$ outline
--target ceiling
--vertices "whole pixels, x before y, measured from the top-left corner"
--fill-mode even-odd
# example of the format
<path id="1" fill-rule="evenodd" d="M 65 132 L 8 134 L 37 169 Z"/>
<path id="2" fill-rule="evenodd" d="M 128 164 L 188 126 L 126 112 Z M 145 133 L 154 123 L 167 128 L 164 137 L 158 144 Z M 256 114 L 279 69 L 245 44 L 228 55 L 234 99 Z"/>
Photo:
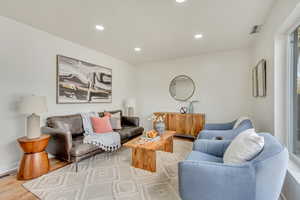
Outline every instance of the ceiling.
<path id="1" fill-rule="evenodd" d="M 267 16 L 275 0 L 188 0 L 180 5 L 173 0 L 50 0 L 46 1 L 36 0 L 1 0 L 0 15 L 12 18 L 16 20 L 85 46 L 126 61 L 132 64 L 137 64 L 152 61 L 163 60 L 196 55 L 210 52 L 241 48 L 249 46 L 254 36 L 248 35 L 253 25 L 262 24 Z M 105 31 L 97 31 L 94 26 L 98 24 L 105 26 Z M 202 33 L 204 38 L 197 40 L 193 39 L 195 33 Z M 134 47 L 139 47 L 143 50 L 138 53 L 134 51 Z"/>

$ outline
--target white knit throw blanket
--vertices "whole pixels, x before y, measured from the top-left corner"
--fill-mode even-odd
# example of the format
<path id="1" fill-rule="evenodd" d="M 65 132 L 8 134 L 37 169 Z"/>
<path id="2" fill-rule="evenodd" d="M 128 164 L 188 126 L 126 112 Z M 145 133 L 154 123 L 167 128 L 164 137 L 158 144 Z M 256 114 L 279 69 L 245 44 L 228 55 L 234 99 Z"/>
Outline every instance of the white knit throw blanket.
<path id="1" fill-rule="evenodd" d="M 100 134 L 94 133 L 91 121 L 91 117 L 98 117 L 98 115 L 94 112 L 91 112 L 87 113 L 81 113 L 81 115 L 83 122 L 84 132 L 85 130 L 84 136 L 83 143 L 92 144 L 97 146 L 103 150 L 106 151 L 115 151 L 121 147 L 121 144 L 120 137 L 119 133 L 115 132 L 102 133 Z"/>

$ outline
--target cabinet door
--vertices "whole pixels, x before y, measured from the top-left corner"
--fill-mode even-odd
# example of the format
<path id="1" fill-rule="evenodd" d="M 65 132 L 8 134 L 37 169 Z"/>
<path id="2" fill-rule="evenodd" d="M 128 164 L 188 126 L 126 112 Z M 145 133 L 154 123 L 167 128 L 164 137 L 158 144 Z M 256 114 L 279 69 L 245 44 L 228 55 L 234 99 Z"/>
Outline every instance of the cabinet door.
<path id="1" fill-rule="evenodd" d="M 167 116 L 168 120 L 168 126 L 169 130 L 176 131 L 177 131 L 177 127 L 176 123 L 177 119 L 177 114 L 170 113 L 169 112 Z"/>
<path id="2" fill-rule="evenodd" d="M 187 114 L 186 117 L 185 126 L 186 126 L 185 130 L 186 128 L 186 135 L 191 136 L 193 136 L 193 133 L 192 135 L 194 128 L 194 122 L 193 124 L 194 120 L 193 122 L 194 118 L 194 114 Z"/>
<path id="3" fill-rule="evenodd" d="M 192 124 L 193 124 L 192 129 L 190 133 L 192 136 L 197 137 L 197 136 L 199 133 L 204 127 L 205 119 L 204 115 L 200 114 L 195 114 L 193 115 Z"/>
<path id="4" fill-rule="evenodd" d="M 176 126 L 176 131 L 179 135 L 180 134 L 186 135 L 187 134 L 187 130 L 188 126 L 187 128 L 188 120 L 187 115 L 183 114 L 176 114 L 175 122 Z"/>

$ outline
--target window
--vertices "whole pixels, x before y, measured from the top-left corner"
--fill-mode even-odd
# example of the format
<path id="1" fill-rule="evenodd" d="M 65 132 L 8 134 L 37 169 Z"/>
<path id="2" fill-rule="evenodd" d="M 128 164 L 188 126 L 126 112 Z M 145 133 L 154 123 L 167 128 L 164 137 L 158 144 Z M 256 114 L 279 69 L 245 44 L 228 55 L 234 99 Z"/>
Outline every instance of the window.
<path id="1" fill-rule="evenodd" d="M 290 121 L 291 127 L 289 137 L 289 144 L 290 152 L 297 157 L 300 158 L 300 59 L 299 61 L 300 55 L 300 27 L 298 27 L 291 35 L 291 45 L 290 58 L 291 68 L 290 73 L 291 81 L 290 83 L 291 87 L 289 98 L 290 98 L 291 106 L 291 116 Z"/>

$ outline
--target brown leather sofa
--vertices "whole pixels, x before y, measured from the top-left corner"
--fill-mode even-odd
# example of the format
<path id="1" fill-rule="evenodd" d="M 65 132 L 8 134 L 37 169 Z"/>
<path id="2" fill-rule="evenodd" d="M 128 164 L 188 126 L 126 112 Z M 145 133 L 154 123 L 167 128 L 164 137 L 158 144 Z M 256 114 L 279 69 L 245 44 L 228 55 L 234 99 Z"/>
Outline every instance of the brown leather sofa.
<path id="1" fill-rule="evenodd" d="M 46 126 L 42 127 L 42 133 L 49 134 L 51 135 L 51 137 L 46 151 L 53 155 L 57 158 L 65 161 L 72 162 L 76 162 L 76 172 L 78 167 L 77 163 L 80 161 L 103 151 L 96 146 L 89 144 L 84 144 L 83 141 L 84 135 L 83 122 L 80 114 L 74 114 L 76 115 L 57 116 L 49 117 L 46 122 Z M 121 142 L 124 143 L 129 140 L 142 134 L 145 128 L 139 126 L 139 118 L 135 117 L 131 117 L 123 116 L 121 110 L 117 110 L 115 111 L 108 111 L 111 113 L 115 113 L 120 112 L 122 129 L 114 131 L 119 133 L 121 137 Z M 101 117 L 105 115 L 102 111 L 99 115 Z"/>

